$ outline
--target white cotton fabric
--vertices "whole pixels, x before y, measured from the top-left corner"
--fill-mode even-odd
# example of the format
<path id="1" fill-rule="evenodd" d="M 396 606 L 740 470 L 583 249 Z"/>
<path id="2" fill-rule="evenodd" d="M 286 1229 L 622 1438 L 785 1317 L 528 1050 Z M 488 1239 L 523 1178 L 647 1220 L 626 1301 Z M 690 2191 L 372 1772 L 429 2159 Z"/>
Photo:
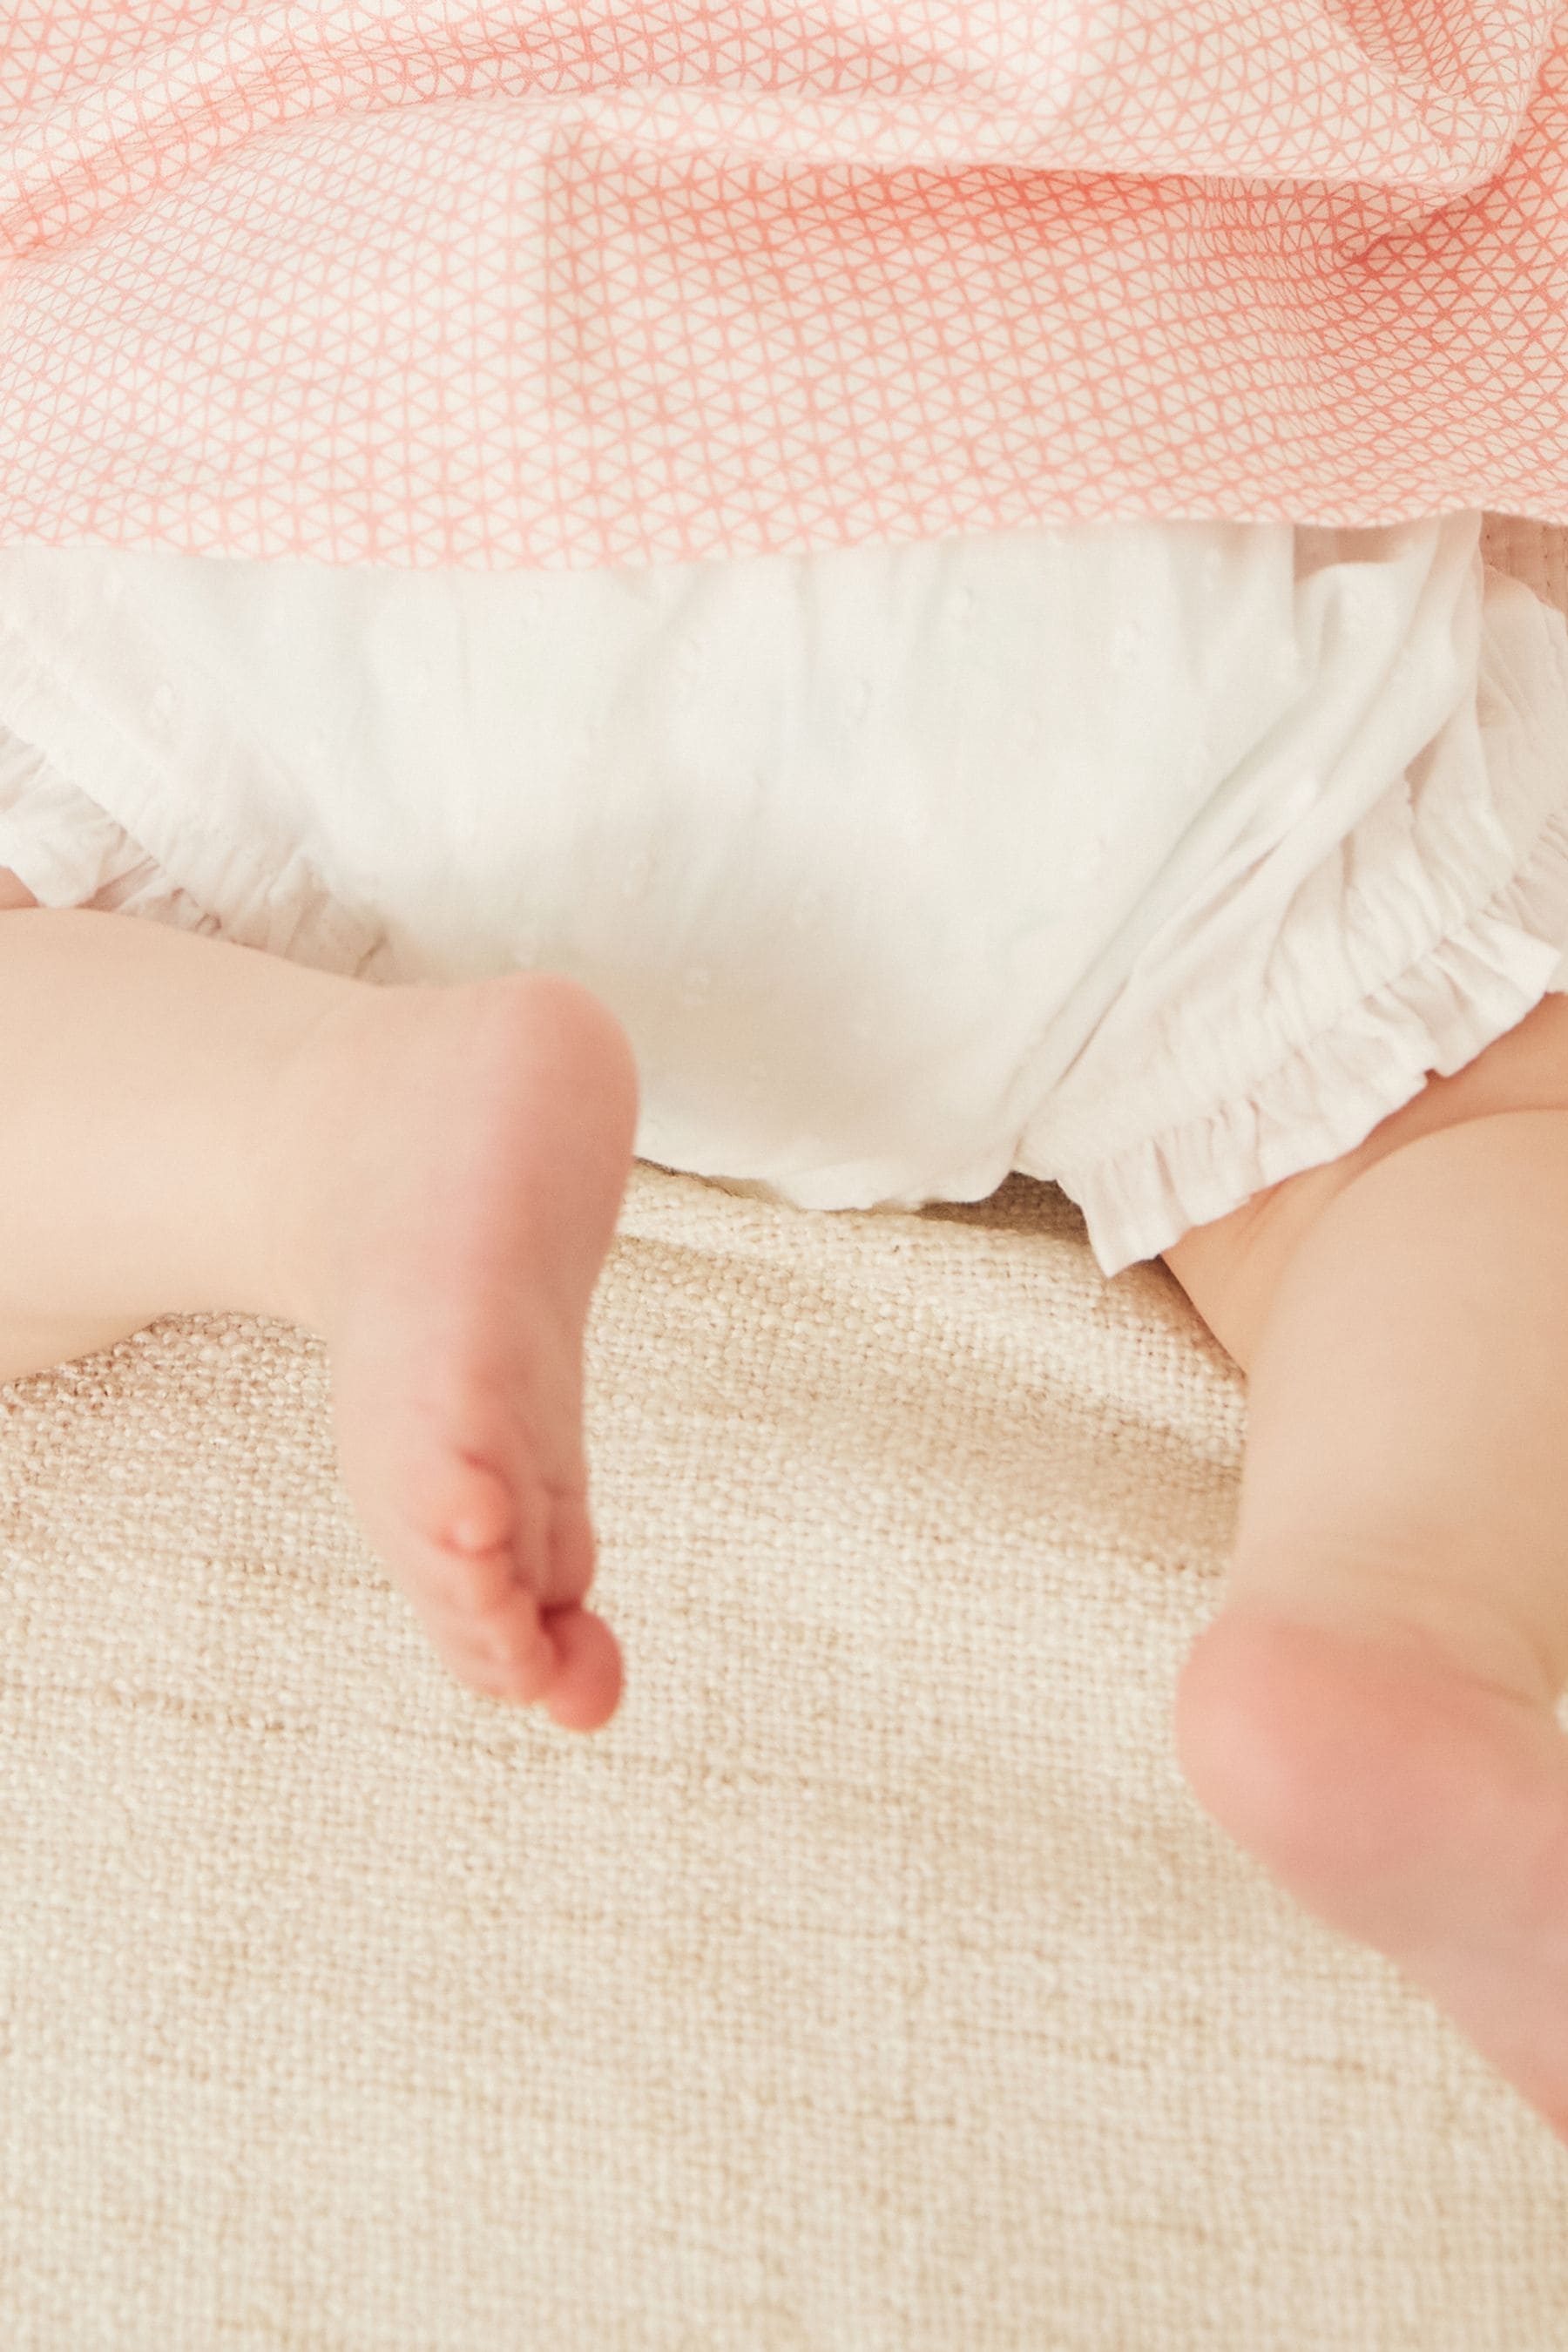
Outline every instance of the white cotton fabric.
<path id="1" fill-rule="evenodd" d="M 638 1157 L 821 1210 L 983 1199 L 1014 1169 L 1059 1182 L 1079 1204 L 1105 1274 L 1152 1255 L 1262 1187 L 1349 1150 L 1436 1071 L 1461 1068 L 1568 973 L 1568 623 L 1528 587 L 1484 564 L 1475 509 L 1379 529 L 1145 521 L 1076 524 L 881 547 L 581 572 L 432 572 L 73 547 L 0 549 L 0 856 L 45 905 L 113 908 L 378 982 L 441 981 L 542 967 L 584 982 L 626 1024 L 643 1076 Z"/>

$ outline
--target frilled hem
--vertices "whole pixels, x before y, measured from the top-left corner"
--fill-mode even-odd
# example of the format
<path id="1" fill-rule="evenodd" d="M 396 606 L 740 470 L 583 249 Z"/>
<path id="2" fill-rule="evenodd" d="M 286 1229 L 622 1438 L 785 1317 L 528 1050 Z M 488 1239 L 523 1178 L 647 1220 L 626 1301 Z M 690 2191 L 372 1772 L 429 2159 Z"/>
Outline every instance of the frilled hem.
<path id="1" fill-rule="evenodd" d="M 1022 1154 L 1019 1170 L 1060 1183 L 1082 1210 L 1096 1259 L 1107 1277 L 1155 1256 L 1194 1226 L 1227 1214 L 1258 1191 L 1355 1150 L 1373 1128 L 1421 1091 L 1429 1072 L 1453 1076 L 1513 1027 L 1548 993 L 1568 989 L 1568 810 L 1547 819 L 1525 867 L 1463 925 L 1286 1058 L 1247 1094 L 1154 1134 L 1094 1165 L 1034 1165 Z"/>
<path id="2" fill-rule="evenodd" d="M 0 633 L 0 866 L 9 867 L 43 907 L 95 908 L 142 917 L 350 976 L 358 976 L 376 955 L 384 938 L 335 903 L 308 860 L 297 851 L 273 862 L 206 829 L 170 793 L 147 754 L 127 740 L 110 748 L 103 730 L 93 727 L 91 753 L 95 772 L 90 792 L 69 779 L 70 738 L 78 719 L 69 697 L 16 640 Z"/>

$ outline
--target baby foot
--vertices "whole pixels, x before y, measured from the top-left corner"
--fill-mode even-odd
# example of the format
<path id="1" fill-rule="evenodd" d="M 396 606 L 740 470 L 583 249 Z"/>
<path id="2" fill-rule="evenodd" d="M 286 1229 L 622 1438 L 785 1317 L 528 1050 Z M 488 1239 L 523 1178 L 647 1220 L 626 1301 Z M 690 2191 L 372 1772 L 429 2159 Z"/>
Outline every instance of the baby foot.
<path id="1" fill-rule="evenodd" d="M 1206 1809 L 1319 1918 L 1387 1955 L 1442 2011 L 1568 2145 L 1568 1746 L 1549 1702 L 1465 1669 L 1447 1644 L 1414 1627 L 1385 1634 L 1273 1619 L 1236 1609 L 1197 1643 L 1183 1675 L 1177 1723 L 1184 1766 Z"/>
<path id="2" fill-rule="evenodd" d="M 637 1113 L 637 1067 L 624 1029 L 596 997 L 561 975 L 521 973 L 468 984 L 356 988 L 317 1029 L 288 1075 L 281 1119 L 297 1139 L 279 1206 L 277 1292 L 294 1318 L 323 1334 L 331 1347 L 339 1472 L 363 1527 L 453 1673 L 482 1693 L 544 1704 L 565 1727 L 595 1729 L 614 1714 L 623 1681 L 619 1649 L 606 1624 L 581 1605 L 595 1563 L 583 1434 L 583 1344 L 589 1303 L 613 1234 L 628 1173 Z"/>

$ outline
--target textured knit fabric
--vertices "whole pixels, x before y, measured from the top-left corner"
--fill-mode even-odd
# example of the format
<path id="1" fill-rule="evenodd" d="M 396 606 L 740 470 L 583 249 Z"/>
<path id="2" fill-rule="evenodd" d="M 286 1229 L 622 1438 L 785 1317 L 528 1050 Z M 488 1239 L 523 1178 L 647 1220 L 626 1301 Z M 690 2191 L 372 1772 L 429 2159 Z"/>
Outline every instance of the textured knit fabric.
<path id="1" fill-rule="evenodd" d="M 764 0 L 596 0 L 569 8 L 501 0 L 8 1 L 0 62 L 0 539 L 474 568 L 591 566 L 923 539 L 1048 520 L 1148 516 L 1373 525 L 1459 506 L 1568 520 L 1568 5 L 1557 0 L 900 0 L 826 8 Z"/>
<path id="2" fill-rule="evenodd" d="M 0 2341 L 8 2352 L 1559 2352 L 1568 2336 L 1563 2149 L 1392 1965 L 1312 1921 L 1205 1818 L 1180 1777 L 1170 1712 L 1182 1660 L 1220 1604 L 1237 1509 L 1247 1390 L 1163 1266 L 1104 1281 L 1061 1194 L 1019 1178 L 982 1207 L 819 1217 L 637 1167 L 588 1330 L 587 1430 L 602 1558 L 595 1591 L 627 1657 L 623 1712 L 586 1739 L 454 1683 L 363 1539 L 333 1472 L 327 1353 L 290 1328 L 230 1317 L 171 1319 L 111 1351 L 0 1394 Z M 1510 544 L 1568 604 L 1568 562 L 1521 533 Z"/>

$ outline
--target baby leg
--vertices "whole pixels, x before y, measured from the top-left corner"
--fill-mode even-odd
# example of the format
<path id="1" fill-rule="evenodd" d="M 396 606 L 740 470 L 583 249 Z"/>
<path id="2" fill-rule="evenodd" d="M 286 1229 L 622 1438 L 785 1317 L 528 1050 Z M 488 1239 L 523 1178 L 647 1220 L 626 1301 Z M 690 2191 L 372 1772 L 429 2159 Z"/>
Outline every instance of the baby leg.
<path id="1" fill-rule="evenodd" d="M 1318 1917 L 1384 1952 L 1425 1990 L 1568 2144 L 1568 1744 L 1554 1717 L 1568 1665 L 1568 1005 L 1554 996 L 1454 1080 L 1436 1081 L 1344 1161 L 1259 1197 L 1255 1214 L 1201 1230 L 1167 1255 L 1202 1312 L 1212 1310 L 1249 1375 L 1248 1428 L 1237 1541 L 1223 1612 L 1194 1645 L 1177 1690 L 1176 1740 L 1184 1769 L 1205 1808 Z"/>
<path id="2" fill-rule="evenodd" d="M 0 929 L 0 1381 L 102 1348 L 167 1313 L 236 1309 L 304 1323 L 328 1341 L 339 1467 L 360 1521 L 453 1673 L 493 1696 L 540 1699 L 569 1728 L 595 1728 L 613 1713 L 621 1685 L 620 1655 L 609 1629 L 582 1604 L 595 1565 L 583 1447 L 582 1352 L 586 1315 L 630 1168 L 638 1088 L 630 1045 L 610 1011 L 568 979 L 528 972 L 447 987 L 379 988 L 207 937 L 107 911 L 38 908 L 17 884 Z"/>

